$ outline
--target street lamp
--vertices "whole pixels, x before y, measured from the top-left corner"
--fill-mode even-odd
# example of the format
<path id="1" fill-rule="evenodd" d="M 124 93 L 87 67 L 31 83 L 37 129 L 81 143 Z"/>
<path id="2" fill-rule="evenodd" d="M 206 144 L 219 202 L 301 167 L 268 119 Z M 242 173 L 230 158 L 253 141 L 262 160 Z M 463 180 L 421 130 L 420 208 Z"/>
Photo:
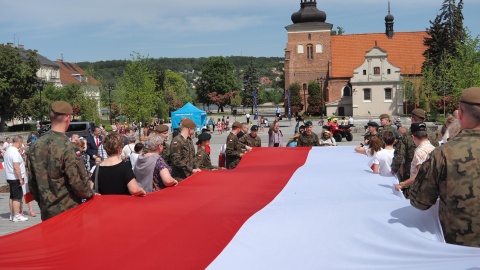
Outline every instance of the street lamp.
<path id="1" fill-rule="evenodd" d="M 106 87 L 105 87 L 109 94 L 109 115 L 110 125 L 112 125 L 112 121 L 111 114 L 112 106 L 111 91 L 113 90 L 114 86 L 114 85 L 110 83 L 111 84 L 107 84 Z"/>
<path id="2" fill-rule="evenodd" d="M 319 77 L 317 80 L 319 84 L 320 88 L 320 104 L 319 108 L 320 112 L 320 115 L 323 115 L 324 109 L 323 111 L 324 101 L 323 103 L 324 99 L 323 86 L 324 86 L 325 78 L 323 77 Z"/>
<path id="3" fill-rule="evenodd" d="M 304 113 L 308 112 L 307 111 L 307 101 L 306 96 L 307 84 L 305 83 L 303 84 L 304 98 Z"/>

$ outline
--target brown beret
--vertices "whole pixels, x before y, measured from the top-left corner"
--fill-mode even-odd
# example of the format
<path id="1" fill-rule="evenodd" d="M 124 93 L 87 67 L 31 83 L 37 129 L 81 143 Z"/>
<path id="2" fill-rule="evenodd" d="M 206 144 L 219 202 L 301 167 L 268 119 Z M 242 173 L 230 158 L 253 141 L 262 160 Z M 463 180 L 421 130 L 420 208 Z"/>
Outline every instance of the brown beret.
<path id="1" fill-rule="evenodd" d="M 155 131 L 161 133 L 165 132 L 169 130 L 169 127 L 166 125 L 162 125 L 164 124 L 160 125 L 159 125 L 155 127 Z"/>
<path id="2" fill-rule="evenodd" d="M 235 121 L 232 126 L 232 128 L 241 128 L 241 123 L 237 121 Z"/>
<path id="3" fill-rule="evenodd" d="M 196 125 L 194 121 L 189 118 L 185 118 L 181 121 L 181 125 L 184 127 L 195 129 L 196 127 Z"/>
<path id="4" fill-rule="evenodd" d="M 418 118 L 425 119 L 425 111 L 423 109 L 417 108 L 418 109 L 414 109 L 411 114 L 417 116 Z"/>
<path id="5" fill-rule="evenodd" d="M 472 105 L 480 105 L 480 87 L 471 87 L 473 88 L 468 88 L 464 90 L 463 91 L 460 100 L 460 102 Z"/>
<path id="6" fill-rule="evenodd" d="M 64 101 L 56 101 L 51 104 L 51 109 L 54 113 L 58 114 L 67 115 L 71 115 L 73 114 L 73 110 L 71 105 L 68 103 Z"/>
<path id="7" fill-rule="evenodd" d="M 382 114 L 379 116 L 379 120 L 380 119 L 388 118 L 389 120 L 389 115 L 387 114 Z"/>

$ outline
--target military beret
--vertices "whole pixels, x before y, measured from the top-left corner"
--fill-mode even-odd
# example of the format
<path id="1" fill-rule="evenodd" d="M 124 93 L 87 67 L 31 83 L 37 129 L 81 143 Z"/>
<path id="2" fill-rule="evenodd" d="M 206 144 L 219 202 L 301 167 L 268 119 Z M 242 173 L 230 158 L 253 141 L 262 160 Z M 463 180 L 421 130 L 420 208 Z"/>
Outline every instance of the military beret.
<path id="1" fill-rule="evenodd" d="M 165 132 L 169 130 L 169 127 L 166 125 L 162 125 L 164 124 L 160 125 L 159 125 L 155 127 L 155 131 L 161 133 Z"/>
<path id="2" fill-rule="evenodd" d="M 257 125 L 253 125 L 250 130 L 253 131 L 258 131 L 258 126 Z"/>
<path id="3" fill-rule="evenodd" d="M 232 128 L 240 128 L 241 127 L 241 123 L 237 121 L 235 121 L 232 126 Z"/>
<path id="4" fill-rule="evenodd" d="M 368 122 L 367 125 L 368 126 L 378 127 L 379 126 L 378 123 L 374 122 Z"/>
<path id="5" fill-rule="evenodd" d="M 471 87 L 473 88 L 468 88 L 464 90 L 463 91 L 460 100 L 460 102 L 472 105 L 480 105 L 480 87 Z"/>
<path id="6" fill-rule="evenodd" d="M 185 118 L 181 121 L 181 125 L 184 127 L 195 129 L 196 127 L 196 125 L 194 121 L 189 118 Z"/>
<path id="7" fill-rule="evenodd" d="M 204 141 L 209 140 L 211 139 L 211 135 L 208 133 L 201 133 L 198 137 L 198 141 Z"/>
<path id="8" fill-rule="evenodd" d="M 311 121 L 309 121 L 305 122 L 305 126 L 304 124 L 305 128 L 313 125 Z"/>
<path id="9" fill-rule="evenodd" d="M 423 109 L 417 108 L 418 109 L 414 109 L 411 114 L 417 116 L 418 118 L 425 119 L 425 111 Z"/>
<path id="10" fill-rule="evenodd" d="M 64 101 L 56 101 L 51 104 L 51 109 L 54 113 L 58 114 L 67 115 L 71 115 L 73 114 L 73 110 L 71 105 L 68 103 Z"/>
<path id="11" fill-rule="evenodd" d="M 424 123 L 412 123 L 410 127 L 410 130 L 412 134 L 419 131 L 426 131 L 427 129 L 426 124 Z"/>
<path id="12" fill-rule="evenodd" d="M 389 118 L 389 115 L 387 114 L 381 114 L 379 117 L 379 119 Z"/>

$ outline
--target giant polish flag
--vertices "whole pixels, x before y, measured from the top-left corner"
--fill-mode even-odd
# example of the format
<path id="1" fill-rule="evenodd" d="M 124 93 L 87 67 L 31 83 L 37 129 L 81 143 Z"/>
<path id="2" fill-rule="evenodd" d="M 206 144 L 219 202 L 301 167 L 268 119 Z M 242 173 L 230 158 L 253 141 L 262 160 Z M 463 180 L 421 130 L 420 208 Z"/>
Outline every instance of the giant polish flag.
<path id="1" fill-rule="evenodd" d="M 436 207 L 424 212 L 414 209 L 404 197 L 393 190 L 394 178 L 373 175 L 367 165 L 367 157 L 354 153 L 352 147 L 320 147 L 316 148 L 257 148 L 246 155 L 236 169 L 229 171 L 200 172 L 180 183 L 177 187 L 165 189 L 142 198 L 126 196 L 97 196 L 93 200 L 31 228 L 0 238 L 0 268 L 5 269 L 215 269 L 458 269 L 477 269 L 480 265 L 480 249 L 444 243 Z"/>

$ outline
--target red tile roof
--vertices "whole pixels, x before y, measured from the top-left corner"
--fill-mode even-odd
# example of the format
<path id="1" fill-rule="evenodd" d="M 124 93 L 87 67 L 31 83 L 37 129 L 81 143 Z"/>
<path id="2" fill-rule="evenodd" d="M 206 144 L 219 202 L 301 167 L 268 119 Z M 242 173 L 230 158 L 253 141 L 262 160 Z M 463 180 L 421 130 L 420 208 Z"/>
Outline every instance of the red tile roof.
<path id="1" fill-rule="evenodd" d="M 424 37 L 429 36 L 424 32 L 396 32 L 392 39 L 388 39 L 384 33 L 358 34 L 331 36 L 332 64 L 332 73 L 331 77 L 335 78 L 342 77 L 352 77 L 354 69 L 358 68 L 364 61 L 366 52 L 373 48 L 376 42 L 378 47 L 386 51 L 389 62 L 401 69 L 401 74 L 420 74 L 422 65 L 424 61 L 423 53 L 427 47 L 423 45 Z"/>
<path id="2" fill-rule="evenodd" d="M 65 62 L 59 60 L 55 62 L 60 66 L 60 80 L 62 85 L 73 83 L 76 84 L 85 84 L 100 85 L 100 82 L 99 82 L 91 76 L 89 75 L 82 69 L 77 65 L 75 63 Z M 88 82 L 81 82 L 74 77 L 73 74 L 78 74 L 84 76 L 88 76 Z"/>

